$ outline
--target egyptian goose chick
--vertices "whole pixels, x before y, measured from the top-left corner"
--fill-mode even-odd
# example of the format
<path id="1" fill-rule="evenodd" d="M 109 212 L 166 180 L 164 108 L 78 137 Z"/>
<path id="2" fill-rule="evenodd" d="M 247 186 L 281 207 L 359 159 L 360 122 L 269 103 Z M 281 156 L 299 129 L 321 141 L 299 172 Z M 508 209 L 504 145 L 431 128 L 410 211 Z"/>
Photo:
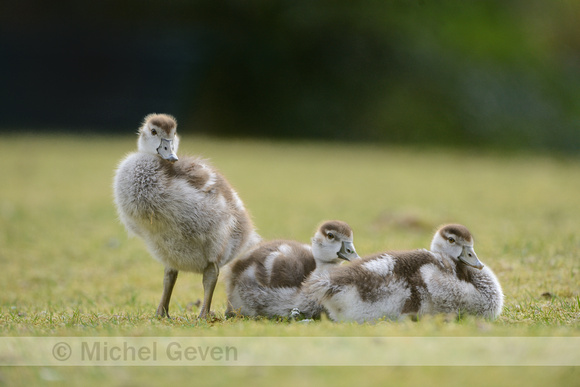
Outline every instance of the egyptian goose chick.
<path id="1" fill-rule="evenodd" d="M 405 315 L 415 315 L 446 313 L 466 313 L 494 319 L 501 313 L 503 302 L 503 295 L 501 287 L 494 273 L 480 262 L 473 248 L 473 237 L 466 227 L 456 224 L 441 226 L 431 242 L 431 251 L 421 250 L 379 253 L 365 258 L 350 265 L 340 267 L 329 273 L 312 276 L 304 286 L 305 290 L 327 310 L 330 318 L 336 321 L 353 321 L 362 322 L 382 318 L 397 319 Z"/>
<path id="2" fill-rule="evenodd" d="M 209 313 L 213 294 L 219 274 L 219 268 L 247 249 L 259 242 L 259 237 L 255 232 L 250 218 L 241 200 L 223 176 L 202 159 L 194 157 L 177 157 L 179 138 L 176 131 L 177 126 L 175 118 L 165 114 L 147 115 L 138 133 L 138 151 L 130 154 L 119 164 L 114 180 L 114 199 L 121 220 L 130 233 L 135 234 L 144 240 L 152 256 L 165 266 L 164 285 L 161 301 L 156 315 L 168 317 L 170 299 L 179 270 L 203 273 L 204 300 L 199 316 L 204 319 Z"/>
<path id="3" fill-rule="evenodd" d="M 319 304 L 301 294 L 302 285 L 307 278 L 314 273 L 322 274 L 336 267 L 344 260 L 359 259 L 354 246 L 352 229 L 346 223 L 339 221 L 327 221 L 320 226 L 312 239 L 312 247 L 295 241 L 279 240 L 262 243 L 242 257 L 233 262 L 227 280 L 228 309 L 226 315 L 264 316 L 269 317 L 290 317 L 293 309 L 297 309 L 305 318 L 316 318 L 320 316 L 321 308 Z"/>

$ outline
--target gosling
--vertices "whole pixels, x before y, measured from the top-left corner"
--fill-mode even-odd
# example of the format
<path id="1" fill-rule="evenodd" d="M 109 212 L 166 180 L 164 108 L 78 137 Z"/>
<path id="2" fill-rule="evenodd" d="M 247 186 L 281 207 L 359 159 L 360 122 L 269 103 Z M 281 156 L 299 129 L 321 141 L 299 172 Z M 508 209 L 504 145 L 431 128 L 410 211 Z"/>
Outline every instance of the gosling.
<path id="1" fill-rule="evenodd" d="M 227 316 L 240 315 L 248 316 L 287 317 L 320 318 L 322 306 L 302 292 L 303 282 L 312 275 L 325 273 L 337 267 L 341 262 L 359 259 L 353 244 L 353 232 L 349 225 L 340 221 L 327 221 L 320 226 L 313 237 L 311 246 L 294 241 L 278 240 L 263 243 L 230 265 L 231 270 L 226 280 L 228 303 Z"/>
<path id="2" fill-rule="evenodd" d="M 169 317 L 169 306 L 172 293 L 179 271 L 202 273 L 204 296 L 199 318 L 209 317 L 212 298 L 218 278 L 220 268 L 260 241 L 250 217 L 238 195 L 223 176 L 206 161 L 197 157 L 177 157 L 179 141 L 176 119 L 167 114 L 151 114 L 146 116 L 138 132 L 138 151 L 130 154 L 119 163 L 114 180 L 114 198 L 120 219 L 129 232 L 143 239 L 153 257 L 165 266 L 162 297 L 156 312 L 158 316 Z"/>

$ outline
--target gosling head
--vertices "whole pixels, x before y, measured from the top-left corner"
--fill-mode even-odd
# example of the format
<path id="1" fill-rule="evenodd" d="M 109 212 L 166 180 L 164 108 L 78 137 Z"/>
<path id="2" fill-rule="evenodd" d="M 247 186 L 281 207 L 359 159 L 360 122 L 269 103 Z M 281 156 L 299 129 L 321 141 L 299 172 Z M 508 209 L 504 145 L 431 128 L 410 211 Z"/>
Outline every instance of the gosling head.
<path id="1" fill-rule="evenodd" d="M 179 138 L 176 132 L 177 123 L 174 117 L 164 114 L 151 114 L 146 116 L 142 125 L 139 130 L 138 147 L 139 151 L 160 156 L 162 158 L 171 162 L 179 160 L 176 154 L 179 144 Z"/>
<path id="2" fill-rule="evenodd" d="M 467 265 L 481 270 L 484 266 L 479 260 L 473 248 L 474 243 L 472 235 L 465 226 L 458 224 L 448 224 L 439 228 L 434 237 L 431 244 L 431 251 L 444 254 L 462 262 Z"/>
<path id="3" fill-rule="evenodd" d="M 312 250 L 314 258 L 318 261 L 326 263 L 338 263 L 341 259 L 349 261 L 360 258 L 356 252 L 353 242 L 353 232 L 349 225 L 344 222 L 338 221 L 327 221 L 320 226 L 312 240 Z"/>

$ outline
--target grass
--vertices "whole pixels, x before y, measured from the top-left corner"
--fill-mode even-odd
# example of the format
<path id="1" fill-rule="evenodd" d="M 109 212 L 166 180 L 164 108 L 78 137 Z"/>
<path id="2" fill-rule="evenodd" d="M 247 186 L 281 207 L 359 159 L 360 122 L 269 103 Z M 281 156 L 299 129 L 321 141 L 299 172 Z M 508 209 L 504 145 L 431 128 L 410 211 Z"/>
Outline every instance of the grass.
<path id="1" fill-rule="evenodd" d="M 457 320 L 443 316 L 427 317 L 417 322 L 362 324 L 336 324 L 326 321 L 305 325 L 270 320 L 222 319 L 210 323 L 196 320 L 202 291 L 200 275 L 181 273 L 170 305 L 174 320 L 159 320 L 153 316 L 161 293 L 163 267 L 151 258 L 140 239 L 129 238 L 117 219 L 112 200 L 111 182 L 117 162 L 136 147 L 134 137 L 16 136 L 3 138 L 0 147 L 3 163 L 0 173 L 0 260 L 3 274 L 0 283 L 0 328 L 4 336 L 377 336 L 578 336 L 580 332 L 580 159 L 531 154 L 498 154 L 466 150 L 411 148 L 364 145 L 219 140 L 188 136 L 183 139 L 180 152 L 205 155 L 228 177 L 252 213 L 256 225 L 264 238 L 290 238 L 307 242 L 321 220 L 342 219 L 354 227 L 356 248 L 361 256 L 382 250 L 428 247 L 434 229 L 443 222 L 458 222 L 467 225 L 475 236 L 478 256 L 496 272 L 506 295 L 505 311 L 494 323 L 469 317 Z M 324 382 L 358 381 L 362 374 L 348 368 L 226 368 L 198 367 L 194 371 L 178 368 L 168 373 L 166 368 L 32 368 L 0 368 L 0 384 L 51 382 L 69 384 L 84 380 L 97 384 L 127 385 L 190 380 L 192 372 L 211 382 L 262 380 L 267 383 L 315 385 Z M 395 368 L 363 368 L 369 384 L 390 380 L 409 386 L 436 380 L 451 385 L 474 383 L 505 385 L 513 377 L 526 384 L 579 384 L 577 368 L 526 369 L 496 368 Z M 219 283 L 212 308 L 222 318 L 226 302 L 224 285 Z"/>

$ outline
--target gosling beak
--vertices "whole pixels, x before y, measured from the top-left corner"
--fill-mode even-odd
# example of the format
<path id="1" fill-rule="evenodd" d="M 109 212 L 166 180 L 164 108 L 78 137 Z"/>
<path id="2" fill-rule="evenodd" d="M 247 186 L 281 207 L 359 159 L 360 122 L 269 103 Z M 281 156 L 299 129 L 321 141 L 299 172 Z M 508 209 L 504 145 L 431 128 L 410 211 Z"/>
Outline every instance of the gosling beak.
<path id="1" fill-rule="evenodd" d="M 458 258 L 465 264 L 478 269 L 481 270 L 484 266 L 480 260 L 478 258 L 472 246 L 464 246 L 461 254 Z"/>
<path id="2" fill-rule="evenodd" d="M 169 161 L 172 162 L 178 161 L 178 158 L 174 150 L 173 141 L 171 140 L 165 139 L 161 139 L 161 143 L 160 145 L 157 149 L 158 154 L 164 159 Z"/>
<path id="3" fill-rule="evenodd" d="M 343 241 L 342 244 L 340 251 L 337 254 L 339 258 L 349 261 L 355 260 L 360 258 L 356 252 L 356 251 L 352 242 Z"/>

